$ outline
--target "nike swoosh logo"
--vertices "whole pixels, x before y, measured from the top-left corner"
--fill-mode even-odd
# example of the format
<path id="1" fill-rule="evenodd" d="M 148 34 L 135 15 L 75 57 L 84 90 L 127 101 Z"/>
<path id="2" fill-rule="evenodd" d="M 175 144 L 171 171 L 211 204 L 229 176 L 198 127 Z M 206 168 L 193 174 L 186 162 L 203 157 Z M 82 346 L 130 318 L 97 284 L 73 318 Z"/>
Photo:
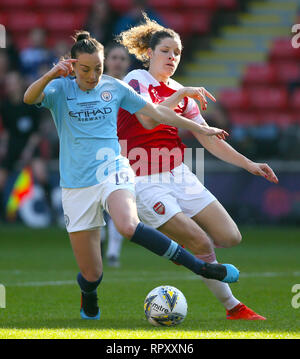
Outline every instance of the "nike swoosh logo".
<path id="1" fill-rule="evenodd" d="M 67 97 L 67 98 L 68 101 L 72 100 L 76 100 L 76 98 L 71 98 Z"/>

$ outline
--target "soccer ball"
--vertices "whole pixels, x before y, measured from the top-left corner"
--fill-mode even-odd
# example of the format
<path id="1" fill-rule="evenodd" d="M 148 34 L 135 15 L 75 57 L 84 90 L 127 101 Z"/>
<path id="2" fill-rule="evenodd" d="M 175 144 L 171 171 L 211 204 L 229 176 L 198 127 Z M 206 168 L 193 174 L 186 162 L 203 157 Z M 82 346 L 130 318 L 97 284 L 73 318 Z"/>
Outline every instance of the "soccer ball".
<path id="1" fill-rule="evenodd" d="M 180 323 L 185 319 L 187 312 L 187 302 L 185 297 L 181 291 L 176 288 L 172 286 L 164 285 L 156 288 L 149 292 L 145 299 L 144 304 L 144 311 L 147 319 L 152 325 L 157 326 L 172 326 L 176 325 Z"/>

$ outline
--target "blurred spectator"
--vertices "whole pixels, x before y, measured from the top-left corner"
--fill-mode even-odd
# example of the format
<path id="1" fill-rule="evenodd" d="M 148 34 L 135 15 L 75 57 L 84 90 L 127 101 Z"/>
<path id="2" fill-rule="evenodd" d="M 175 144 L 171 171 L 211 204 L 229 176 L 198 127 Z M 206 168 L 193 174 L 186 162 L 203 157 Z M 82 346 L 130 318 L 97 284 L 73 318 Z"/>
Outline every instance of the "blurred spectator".
<path id="1" fill-rule="evenodd" d="M 280 158 L 286 160 L 299 160 L 300 136 L 300 127 L 297 123 L 288 127 L 281 133 L 278 144 L 278 147 Z"/>
<path id="2" fill-rule="evenodd" d="M 91 36 L 95 38 L 105 46 L 112 41 L 113 37 L 113 30 L 115 26 L 115 23 L 119 16 L 112 8 L 108 0 L 96 0 L 93 4 L 88 17 L 87 22 L 83 28 L 90 32 Z"/>
<path id="3" fill-rule="evenodd" d="M 54 63 L 57 63 L 62 57 L 66 57 L 70 52 L 70 45 L 66 42 L 68 41 L 60 40 L 54 45 L 53 49 Z"/>
<path id="4" fill-rule="evenodd" d="M 10 33 L 6 29 L 6 48 L 5 50 L 7 54 L 9 60 L 9 64 L 10 70 L 19 71 L 21 70 L 21 64 L 19 52 L 14 44 Z"/>
<path id="5" fill-rule="evenodd" d="M 248 157 L 253 158 L 253 157 L 256 152 L 256 146 L 254 141 L 250 134 L 249 128 L 250 130 L 251 128 L 252 127 L 236 125 L 232 127 L 228 141 L 237 151 Z"/>
<path id="6" fill-rule="evenodd" d="M 54 167 L 58 170 L 59 146 L 59 140 L 56 128 L 50 112 L 45 109 L 40 109 L 40 117 L 41 115 L 39 131 L 40 137 L 40 143 L 39 150 L 41 157 L 46 160 L 53 161 L 57 162 L 57 166 Z"/>
<path id="7" fill-rule="evenodd" d="M 46 46 L 46 33 L 44 29 L 38 28 L 34 28 L 29 34 L 29 38 L 30 46 L 21 51 L 20 56 L 21 60 L 22 70 L 24 74 L 26 79 L 26 83 L 31 83 L 35 81 L 39 76 L 52 66 L 55 60 L 53 53 Z"/>
<path id="8" fill-rule="evenodd" d="M 130 29 L 128 28 L 133 27 L 143 21 L 143 17 L 142 13 L 145 12 L 151 20 L 154 20 L 163 26 L 167 27 L 156 11 L 151 8 L 147 0 L 132 0 L 132 6 L 129 11 L 119 18 L 117 22 L 114 31 L 114 35 L 118 35 L 125 30 Z M 131 66 L 129 71 L 139 68 L 144 68 L 143 64 L 132 55 L 130 55 L 131 62 Z"/>
<path id="9" fill-rule="evenodd" d="M 123 45 L 116 43 L 110 43 L 105 49 L 105 73 L 115 78 L 122 79 L 127 75 L 130 64 L 130 59 L 129 54 L 127 50 Z"/>
<path id="10" fill-rule="evenodd" d="M 7 53 L 6 50 L 2 49 L 0 51 L 0 100 L 4 98 L 5 94 L 5 77 L 7 73 L 9 70 L 9 58 Z"/>
<path id="11" fill-rule="evenodd" d="M 2 157 L 0 161 L 0 215 L 4 219 L 4 212 L 3 191 L 9 174 L 16 169 L 17 164 L 21 168 L 27 165 L 31 165 L 35 179 L 46 191 L 48 195 L 48 181 L 45 161 L 41 157 L 39 151 L 40 136 L 39 133 L 39 111 L 33 106 L 26 105 L 23 101 L 24 90 L 24 83 L 19 72 L 9 72 L 6 76 L 5 82 L 6 86 L 6 96 L 0 107 L 0 115 L 2 119 L 3 130 L 1 134 L 2 152 Z"/>
<path id="12" fill-rule="evenodd" d="M 300 78 L 295 78 L 293 81 L 289 82 L 287 88 L 290 94 L 291 94 L 296 90 L 300 88 Z"/>
<path id="13" fill-rule="evenodd" d="M 252 158 L 264 159 L 269 158 L 276 158 L 278 155 L 278 146 L 280 137 L 280 133 L 279 129 L 277 125 L 273 123 L 258 123 L 250 125 L 235 124 L 231 127 L 230 134 L 228 141 L 234 148 L 246 156 Z"/>
<path id="14" fill-rule="evenodd" d="M 218 104 L 214 104 L 214 110 L 209 118 L 209 125 L 225 129 L 230 135 L 228 139 L 228 143 L 234 147 L 237 151 L 248 157 L 252 158 L 256 153 L 256 145 L 254 140 L 251 134 L 252 127 L 239 124 L 235 124 L 231 123 L 229 114 L 226 109 L 222 105 Z"/>
<path id="15" fill-rule="evenodd" d="M 272 123 L 265 124 L 258 124 L 254 126 L 249 127 L 249 133 L 251 138 L 255 145 L 255 152 L 252 152 L 251 155 L 252 156 L 259 159 L 270 158 L 276 158 L 278 154 L 279 129 L 276 124 Z"/>
<path id="16" fill-rule="evenodd" d="M 146 12 L 148 16 L 151 20 L 154 20 L 160 24 L 166 26 L 162 20 L 155 10 L 152 9 L 147 0 L 132 0 L 132 6 L 129 11 L 119 18 L 117 22 L 115 27 L 114 32 L 117 35 L 123 31 L 133 27 L 143 21 L 142 12 Z"/>

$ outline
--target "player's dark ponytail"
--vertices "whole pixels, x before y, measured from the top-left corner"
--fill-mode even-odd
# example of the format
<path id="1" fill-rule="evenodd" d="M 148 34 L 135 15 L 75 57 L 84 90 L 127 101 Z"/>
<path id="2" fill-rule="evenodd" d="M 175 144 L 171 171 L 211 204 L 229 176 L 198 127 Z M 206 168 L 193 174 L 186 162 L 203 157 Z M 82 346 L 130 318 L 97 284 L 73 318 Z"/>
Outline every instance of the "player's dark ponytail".
<path id="1" fill-rule="evenodd" d="M 104 49 L 104 48 L 102 44 L 97 41 L 96 39 L 91 37 L 89 32 L 81 30 L 76 32 L 74 36 L 72 37 L 75 42 L 71 49 L 71 58 L 77 58 L 80 53 L 85 53 L 92 54 L 95 52 L 102 51 L 103 53 Z"/>
<path id="2" fill-rule="evenodd" d="M 79 31 L 77 32 L 76 32 L 73 38 L 76 41 L 74 42 L 78 42 L 82 40 L 89 39 L 91 38 L 90 33 L 87 31 Z"/>

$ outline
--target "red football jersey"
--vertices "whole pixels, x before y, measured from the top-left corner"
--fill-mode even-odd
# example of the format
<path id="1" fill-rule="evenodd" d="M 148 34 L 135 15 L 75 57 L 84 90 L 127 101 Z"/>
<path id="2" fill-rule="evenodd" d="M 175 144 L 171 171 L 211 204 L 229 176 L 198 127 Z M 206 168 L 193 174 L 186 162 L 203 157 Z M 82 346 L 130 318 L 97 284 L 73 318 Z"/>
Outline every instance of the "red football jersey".
<path id="1" fill-rule="evenodd" d="M 175 127 L 161 124 L 150 130 L 144 128 L 140 123 L 135 115 L 132 115 L 124 109 L 120 109 L 118 115 L 118 135 L 122 149 L 122 154 L 128 158 L 133 169 L 137 176 L 142 176 L 169 171 L 178 166 L 184 161 L 184 150 L 185 146 L 178 135 L 178 129 Z M 127 75 L 123 80 L 148 101 L 158 104 L 177 91 L 182 86 L 174 80 L 170 79 L 168 85 L 162 82 L 158 82 L 147 70 L 134 70 Z M 185 97 L 174 110 L 178 114 L 202 124 L 204 120 L 200 113 L 198 106 L 192 98 Z"/>

